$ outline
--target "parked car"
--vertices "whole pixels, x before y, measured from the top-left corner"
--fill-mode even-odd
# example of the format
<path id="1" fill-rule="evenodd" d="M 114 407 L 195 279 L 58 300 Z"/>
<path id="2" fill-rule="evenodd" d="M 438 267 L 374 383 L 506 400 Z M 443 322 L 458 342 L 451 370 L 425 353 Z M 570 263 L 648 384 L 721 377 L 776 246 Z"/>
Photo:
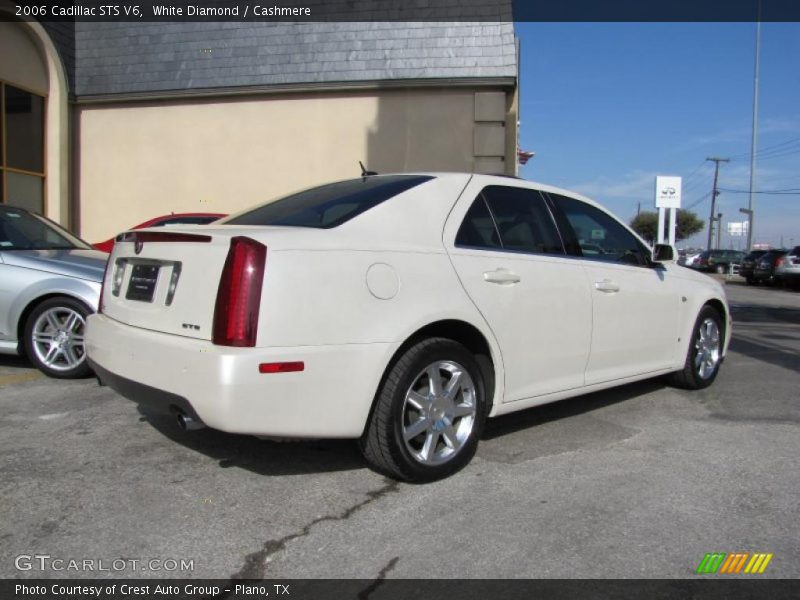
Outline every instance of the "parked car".
<path id="1" fill-rule="evenodd" d="M 777 282 L 775 276 L 776 269 L 783 261 L 788 252 L 788 249 L 774 249 L 767 252 L 758 259 L 753 274 L 753 280 L 757 283 L 763 283 L 773 285 Z"/>
<path id="2" fill-rule="evenodd" d="M 739 275 L 744 278 L 749 285 L 754 285 L 756 281 L 753 275 L 757 262 L 762 256 L 768 252 L 768 250 L 762 249 L 754 249 L 744 257 L 739 268 Z"/>
<path id="3" fill-rule="evenodd" d="M 677 261 L 679 265 L 687 267 L 691 267 L 703 251 L 686 250 L 684 251 L 679 251 L 679 257 Z"/>
<path id="4" fill-rule="evenodd" d="M 646 378 L 669 374 L 674 384 L 695 390 L 713 383 L 730 340 L 731 322 L 723 288 L 717 281 L 676 265 L 672 246 L 658 246 L 655 257 L 641 238 L 599 205 L 582 196 L 548 186 L 496 176 L 463 174 L 370 176 L 319 186 L 256 207 L 213 225 L 167 232 L 150 229 L 126 233 L 117 240 L 106 276 L 100 314 L 90 316 L 87 337 L 89 359 L 103 383 L 152 411 L 171 414 L 186 429 L 205 425 L 228 432 L 290 438 L 357 438 L 367 462 L 378 470 L 398 479 L 424 481 L 445 477 L 464 466 L 473 456 L 486 418 Z M 587 256 L 580 248 L 590 242 L 603 251 Z"/>
<path id="5" fill-rule="evenodd" d="M 228 215 L 219 213 L 173 213 L 169 215 L 159 216 L 139 224 L 131 228 L 132 230 L 141 229 L 149 227 L 157 227 L 186 224 L 201 225 L 211 223 Z M 103 252 L 110 253 L 113 248 L 114 242 L 114 237 L 102 242 L 93 244 L 94 248 Z"/>
<path id="6" fill-rule="evenodd" d="M 745 255 L 745 252 L 730 250 L 708 250 L 700 254 L 691 267 L 701 271 L 713 272 L 721 274 L 730 272 L 732 267 L 734 273 L 741 263 Z"/>
<path id="7" fill-rule="evenodd" d="M 47 219 L 22 209 L 0 205 L 0 353 L 25 355 L 42 372 L 55 378 L 74 378 L 89 375 L 91 371 L 86 361 L 84 339 L 86 318 L 97 306 L 107 255 L 91 249 L 89 245 Z"/>
<path id="8" fill-rule="evenodd" d="M 800 286 L 800 246 L 796 246 L 788 252 L 779 263 L 775 270 L 775 278 L 779 284 L 794 287 Z"/>

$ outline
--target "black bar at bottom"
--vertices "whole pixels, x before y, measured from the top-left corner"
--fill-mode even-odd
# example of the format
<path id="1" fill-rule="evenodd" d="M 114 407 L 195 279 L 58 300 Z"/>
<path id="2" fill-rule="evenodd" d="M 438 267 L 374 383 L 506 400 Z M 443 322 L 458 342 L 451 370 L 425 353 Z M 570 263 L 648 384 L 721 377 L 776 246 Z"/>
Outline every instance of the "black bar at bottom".
<path id="1" fill-rule="evenodd" d="M 565 580 L 488 580 L 484 579 L 422 580 L 398 579 L 355 580 L 257 580 L 127 579 L 36 579 L 0 580 L 0 597 L 4 600 L 112 600 L 131 599 L 154 600 L 253 600 L 266 598 L 290 600 L 337 600 L 341 599 L 372 600 L 520 600 L 553 599 L 576 600 L 601 598 L 605 600 L 639 600 L 698 599 L 753 600 L 765 598 L 772 600 L 793 600 L 800 597 L 799 580 L 761 579 L 756 576 L 732 576 L 723 578 L 715 575 L 704 575 L 690 580 L 593 580 L 587 579 Z"/>

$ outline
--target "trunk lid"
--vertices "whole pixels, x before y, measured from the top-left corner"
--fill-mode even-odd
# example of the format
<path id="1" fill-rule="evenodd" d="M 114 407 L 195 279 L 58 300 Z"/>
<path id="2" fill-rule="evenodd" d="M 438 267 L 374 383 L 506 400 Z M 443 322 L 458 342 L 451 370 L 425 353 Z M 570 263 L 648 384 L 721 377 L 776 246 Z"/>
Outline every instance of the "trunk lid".
<path id="1" fill-rule="evenodd" d="M 232 237 L 244 233 L 232 228 L 227 231 L 195 227 L 162 229 L 148 229 L 132 231 L 117 237 L 104 282 L 102 310 L 108 317 L 131 326 L 198 339 L 210 340 L 218 286 Z"/>

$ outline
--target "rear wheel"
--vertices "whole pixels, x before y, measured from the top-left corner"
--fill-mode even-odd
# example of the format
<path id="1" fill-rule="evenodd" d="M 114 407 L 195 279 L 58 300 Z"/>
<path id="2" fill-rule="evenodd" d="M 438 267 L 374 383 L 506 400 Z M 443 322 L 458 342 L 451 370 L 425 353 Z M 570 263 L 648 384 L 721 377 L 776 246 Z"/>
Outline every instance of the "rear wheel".
<path id="1" fill-rule="evenodd" d="M 24 347 L 29 360 L 40 370 L 51 377 L 64 379 L 86 377 L 92 373 L 86 359 L 84 341 L 86 318 L 91 311 L 86 305 L 74 299 L 66 297 L 55 297 L 44 301 L 35 307 L 28 317 L 24 329 Z"/>
<path id="2" fill-rule="evenodd" d="M 430 481 L 446 477 L 464 467 L 474 455 L 486 416 L 485 384 L 479 366 L 472 354 L 462 345 L 446 338 L 429 338 L 411 347 L 394 363 L 379 390 L 372 416 L 360 443 L 365 458 L 376 470 L 395 478 L 408 481 Z"/>
<path id="3" fill-rule="evenodd" d="M 700 312 L 696 321 L 683 370 L 672 374 L 671 383 L 677 387 L 688 389 L 701 389 L 710 386 L 717 376 L 722 359 L 723 342 L 724 338 L 722 318 L 719 312 L 711 306 L 706 305 Z"/>

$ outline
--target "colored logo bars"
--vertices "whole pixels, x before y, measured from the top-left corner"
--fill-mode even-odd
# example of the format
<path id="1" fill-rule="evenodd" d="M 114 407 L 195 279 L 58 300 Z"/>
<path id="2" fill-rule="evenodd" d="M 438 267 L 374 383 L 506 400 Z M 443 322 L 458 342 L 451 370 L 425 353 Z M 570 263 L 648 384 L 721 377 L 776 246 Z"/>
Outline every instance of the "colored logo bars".
<path id="1" fill-rule="evenodd" d="M 739 553 L 707 553 L 697 568 L 696 574 L 760 574 L 764 573 L 773 556 L 773 553 L 754 553 L 743 552 Z"/>

